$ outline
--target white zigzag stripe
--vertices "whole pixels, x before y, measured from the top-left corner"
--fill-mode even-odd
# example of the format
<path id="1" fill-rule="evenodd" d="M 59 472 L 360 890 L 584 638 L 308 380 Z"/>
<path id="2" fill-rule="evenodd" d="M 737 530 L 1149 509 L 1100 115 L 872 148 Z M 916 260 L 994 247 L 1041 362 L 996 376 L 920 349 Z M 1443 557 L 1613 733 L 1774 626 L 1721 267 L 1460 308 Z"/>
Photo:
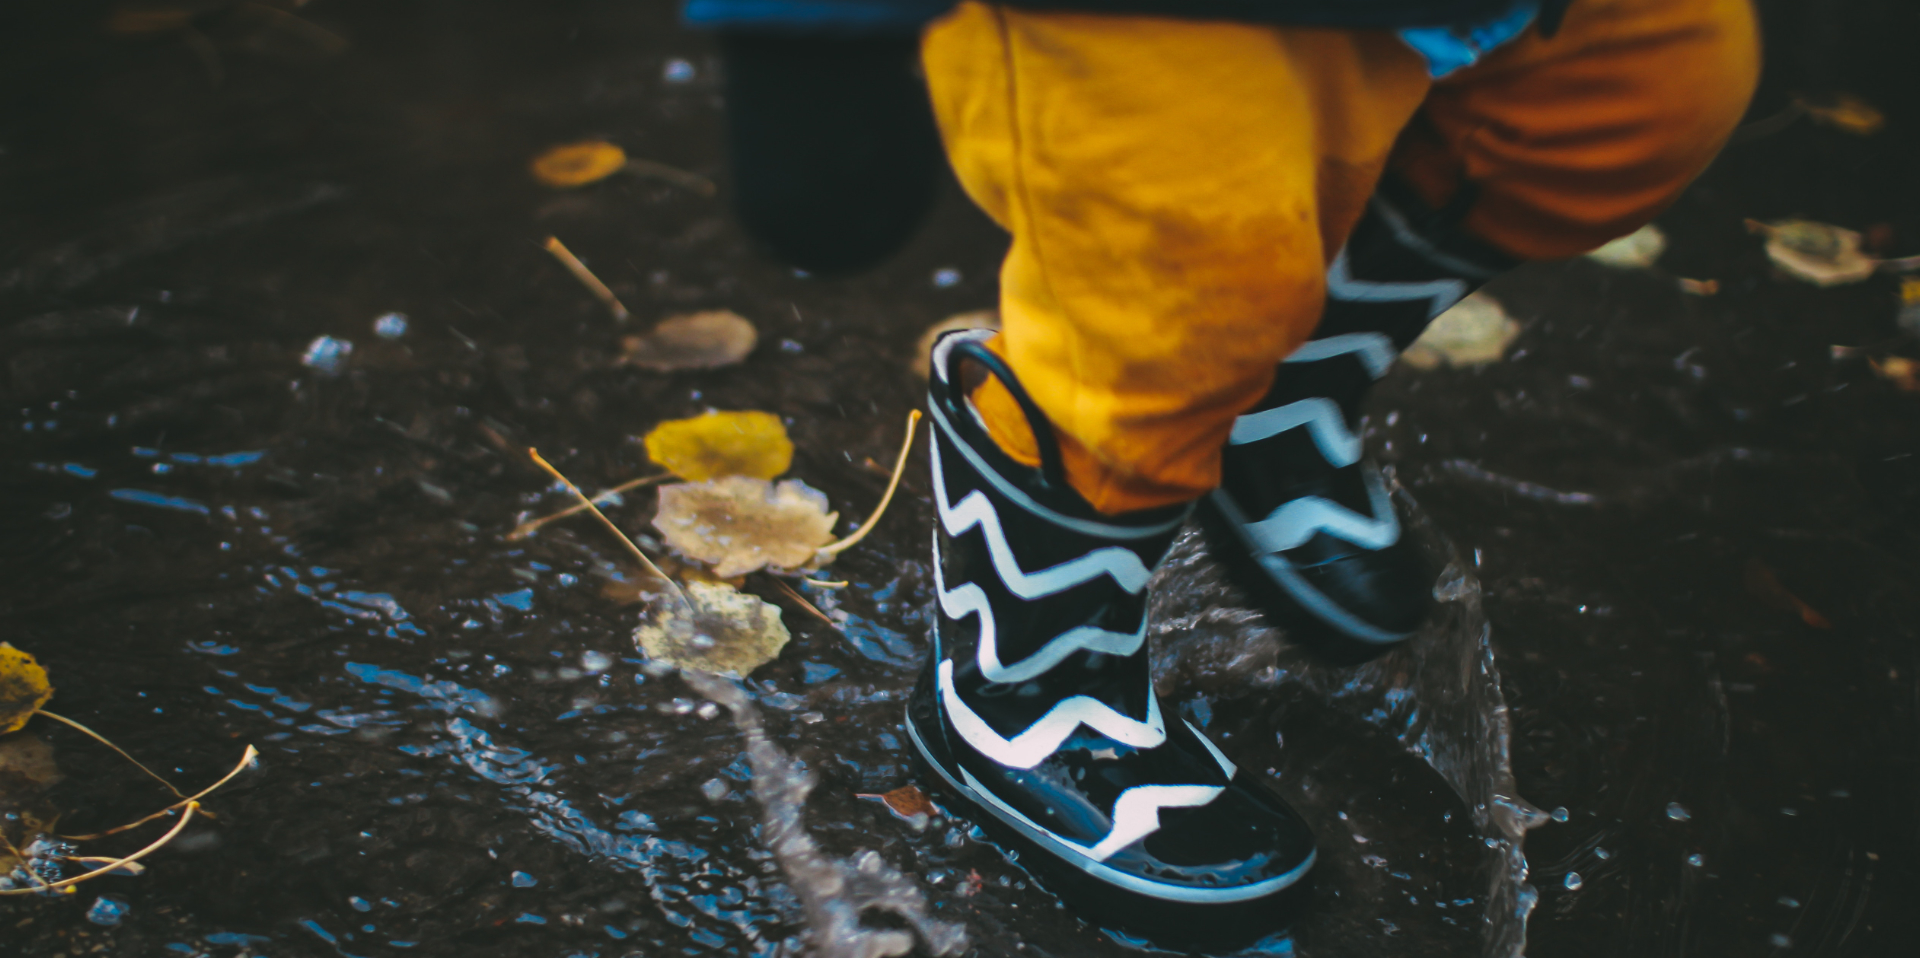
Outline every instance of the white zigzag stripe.
<path id="1" fill-rule="evenodd" d="M 1302 425 L 1307 426 L 1322 456 L 1335 467 L 1345 467 L 1359 461 L 1362 451 L 1361 441 L 1348 429 L 1341 408 L 1330 398 L 1314 397 L 1238 417 L 1232 427 L 1228 443 L 1237 445 L 1259 441 Z"/>
<path id="2" fill-rule="evenodd" d="M 985 495 L 978 490 L 969 493 L 956 505 L 950 504 L 945 486 L 939 443 L 934 443 L 931 454 L 936 506 L 943 526 L 950 536 L 957 537 L 977 524 L 983 533 L 995 571 L 1014 594 L 1024 599 L 1032 599 L 1057 593 L 1092 580 L 1104 574 L 1129 593 L 1139 594 L 1148 582 L 1151 572 L 1134 552 L 1117 546 L 1104 547 L 1080 557 L 1031 574 L 1022 570 L 1013 554 L 996 513 Z"/>
<path id="3" fill-rule="evenodd" d="M 1157 698 L 1149 684 L 1147 721 L 1134 720 L 1091 696 L 1077 695 L 1062 699 L 1026 729 L 1011 739 L 1001 736 L 960 698 L 953 683 L 953 661 L 947 658 L 938 665 L 938 682 L 943 706 L 956 731 L 978 751 L 999 764 L 1018 769 L 1031 769 L 1058 750 L 1061 745 L 1082 723 L 1124 745 L 1142 749 L 1156 748 L 1166 740 L 1165 726 Z"/>
<path id="4" fill-rule="evenodd" d="M 1226 790 L 1221 786 L 1183 785 L 1142 785 L 1127 789 L 1115 800 L 1110 833 L 1098 843 L 1087 850 L 1088 856 L 1096 861 L 1104 861 L 1112 855 L 1160 828 L 1160 809 L 1172 807 L 1194 807 L 1206 805 Z"/>
<path id="5" fill-rule="evenodd" d="M 990 681 L 1009 683 L 1024 682 L 1046 672 L 1074 652 L 1082 649 L 1119 656 L 1133 655 L 1146 641 L 1147 619 L 1143 613 L 1138 629 L 1132 633 L 1120 633 L 1087 626 L 1078 626 L 1052 639 L 1038 651 L 1011 666 L 1003 665 L 998 656 L 996 625 L 988 596 L 978 585 L 967 582 L 949 592 L 944 583 L 942 556 L 936 535 L 934 547 L 934 570 L 936 590 L 941 609 L 951 619 L 958 620 L 970 614 L 978 614 L 980 618 L 977 663 L 983 675 Z"/>
<path id="6" fill-rule="evenodd" d="M 1399 527 L 1387 492 L 1377 472 L 1367 469 L 1364 480 L 1367 487 L 1374 517 L 1362 516 L 1330 500 L 1316 496 L 1307 496 L 1285 503 L 1264 520 L 1247 524 L 1247 533 L 1261 551 L 1275 553 L 1295 548 L 1305 543 L 1319 530 L 1367 549 L 1378 551 L 1396 542 L 1399 536 Z"/>
<path id="7" fill-rule="evenodd" d="M 1470 289 L 1464 280 L 1448 278 L 1417 282 L 1383 282 L 1355 279 L 1352 275 L 1344 247 L 1329 268 L 1327 278 L 1327 294 L 1334 299 L 1362 302 L 1396 302 L 1429 299 L 1428 318 L 1435 317 L 1465 297 Z"/>
<path id="8" fill-rule="evenodd" d="M 1305 342 L 1285 359 L 1283 363 L 1298 363 L 1313 362 L 1351 353 L 1357 354 L 1374 380 L 1383 377 L 1391 367 L 1397 355 L 1390 337 L 1380 332 L 1343 333 Z"/>

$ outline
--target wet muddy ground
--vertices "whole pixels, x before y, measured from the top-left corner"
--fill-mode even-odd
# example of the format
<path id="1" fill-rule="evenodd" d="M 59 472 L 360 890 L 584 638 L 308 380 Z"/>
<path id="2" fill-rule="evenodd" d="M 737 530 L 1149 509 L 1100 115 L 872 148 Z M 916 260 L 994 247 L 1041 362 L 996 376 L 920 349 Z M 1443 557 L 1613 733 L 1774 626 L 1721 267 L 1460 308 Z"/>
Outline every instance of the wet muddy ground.
<path id="1" fill-rule="evenodd" d="M 803 932 L 797 901 L 760 845 L 739 734 L 678 679 L 644 670 L 627 637 L 637 617 L 619 547 L 584 523 L 504 542 L 516 521 L 563 504 L 521 454 L 533 444 L 581 484 L 598 488 L 651 470 L 635 438 L 657 422 L 713 408 L 771 410 L 791 420 L 796 474 L 828 494 L 849 529 L 879 498 L 903 413 L 921 398 L 907 361 L 921 329 L 950 313 L 992 305 L 1002 237 L 952 191 L 914 245 L 876 273 L 838 283 L 801 278 L 757 253 L 725 216 L 716 67 L 708 41 L 677 29 L 670 4 L 316 1 L 299 11 L 324 34 L 246 5 L 206 4 L 191 28 L 110 34 L 106 4 L 11 5 L 0 28 L 0 341 L 10 402 L 0 434 L 0 598 L 7 638 L 52 669 L 58 708 L 188 786 L 217 779 L 251 742 L 264 756 L 138 878 L 101 879 L 62 899 L 0 898 L 0 952 L 9 955 L 648 955 L 770 952 Z M 1906 955 L 1916 942 L 1916 625 L 1920 620 L 1920 402 L 1829 346 L 1901 350 L 1893 278 L 1823 291 L 1774 276 L 1741 219 L 1798 215 L 1858 228 L 1887 224 L 1891 254 L 1920 254 L 1920 96 L 1904 66 L 1920 15 L 1896 2 L 1768 3 L 1771 67 L 1752 118 L 1775 116 L 1794 91 L 1860 93 L 1887 111 L 1888 130 L 1866 139 L 1801 121 L 1735 146 L 1662 222 L 1674 243 L 1659 272 L 1623 272 L 1584 262 L 1529 267 L 1493 289 L 1527 326 L 1507 362 L 1478 371 L 1396 372 L 1374 400 L 1370 440 L 1478 578 L 1511 723 L 1518 794 L 1553 817 L 1528 833 L 1531 955 Z M 950 821 L 918 831 L 868 799 L 911 778 L 897 713 L 924 644 L 926 485 L 918 469 L 878 534 L 834 564 L 853 586 L 813 597 L 837 622 L 814 620 L 759 576 L 748 587 L 787 609 L 796 640 L 752 682 L 774 738 L 819 777 L 807 822 L 836 855 L 871 848 L 924 883 L 939 917 L 966 924 L 979 955 L 1123 955 Z M 1181 709 L 1302 805 L 1330 849 L 1322 912 L 1279 950 L 1315 955 L 1485 954 L 1490 858 L 1462 798 L 1386 730 L 1264 672 L 1241 683 L 1175 678 Z M 709 373 L 649 374 L 613 364 L 621 331 L 538 246 L 551 232 L 591 263 L 645 322 L 698 308 L 732 308 L 758 325 L 762 345 L 743 366 Z M 69 833 L 118 823 L 165 803 L 165 793 L 77 734 L 38 722 L 66 777 L 48 797 Z M 591 137 L 721 180 L 721 199 L 630 177 L 563 194 L 534 184 L 525 163 L 546 145 Z M 338 376 L 300 362 L 323 333 L 355 344 Z M 1767 573 L 1829 622 L 1811 625 L 1763 585 Z M 1718 279 L 1718 296 L 1683 297 L 1672 276 Z M 651 507 L 642 495 L 614 513 L 637 530 Z M 405 313 L 405 335 L 377 337 L 376 317 Z M 91 842 L 86 854 L 130 851 L 141 838 Z"/>

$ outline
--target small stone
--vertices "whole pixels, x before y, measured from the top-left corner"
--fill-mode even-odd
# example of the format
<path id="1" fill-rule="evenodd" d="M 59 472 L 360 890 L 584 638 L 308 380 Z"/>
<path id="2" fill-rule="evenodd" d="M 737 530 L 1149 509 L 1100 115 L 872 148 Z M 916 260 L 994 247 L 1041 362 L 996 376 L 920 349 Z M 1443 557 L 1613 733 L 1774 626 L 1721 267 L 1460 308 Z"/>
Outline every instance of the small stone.
<path id="1" fill-rule="evenodd" d="M 87 919 L 94 924 L 111 927 L 119 924 L 132 908 L 122 897 L 108 895 L 102 895 L 97 898 L 87 913 Z"/>
<path id="2" fill-rule="evenodd" d="M 724 781 L 718 778 L 713 778 L 702 784 L 701 789 L 702 794 L 711 801 L 719 801 L 725 798 L 729 792 L 729 787 Z"/>
<path id="3" fill-rule="evenodd" d="M 1666 808 L 1666 814 L 1671 820 L 1684 822 L 1690 820 L 1690 812 L 1683 806 L 1676 802 L 1669 804 Z"/>
<path id="4" fill-rule="evenodd" d="M 514 888 L 528 888 L 536 886 L 539 882 L 536 878 L 525 872 L 517 870 L 511 873 L 511 882 Z"/>

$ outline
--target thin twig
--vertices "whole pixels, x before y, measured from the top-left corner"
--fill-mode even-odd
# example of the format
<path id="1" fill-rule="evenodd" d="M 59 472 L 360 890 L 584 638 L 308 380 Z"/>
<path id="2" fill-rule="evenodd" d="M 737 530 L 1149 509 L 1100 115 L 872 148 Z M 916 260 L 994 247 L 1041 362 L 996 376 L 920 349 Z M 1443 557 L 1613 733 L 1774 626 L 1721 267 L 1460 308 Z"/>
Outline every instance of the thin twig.
<path id="1" fill-rule="evenodd" d="M 530 520 L 518 526 L 504 537 L 509 541 L 525 538 L 546 524 L 587 511 L 587 506 L 577 503 L 555 513 Z M 591 499 L 596 506 L 605 503 L 625 492 L 643 486 L 677 478 L 671 473 L 661 473 L 631 480 L 600 492 Z"/>
<path id="2" fill-rule="evenodd" d="M 860 527 L 844 539 L 821 547 L 817 553 L 823 558 L 830 558 L 860 542 L 871 532 L 887 509 L 903 475 L 921 415 L 916 408 L 910 412 L 905 437 L 888 486 L 876 509 Z"/>
<path id="3" fill-rule="evenodd" d="M 712 197 L 716 191 L 716 185 L 708 178 L 655 161 L 643 159 L 630 158 L 625 165 L 627 170 L 639 176 L 650 176 L 668 181 L 704 197 Z"/>
<path id="4" fill-rule="evenodd" d="M 130 855 L 88 872 L 36 888 L 12 889 L 0 889 L 0 895 L 17 895 L 55 891 L 116 870 L 157 850 L 177 837 L 199 808 L 198 802 L 190 802 L 185 806 L 180 820 L 170 831 L 148 846 Z"/>
<path id="5" fill-rule="evenodd" d="M 829 625 L 837 627 L 836 623 L 823 612 L 778 577 L 770 577 L 776 586 L 789 598 L 797 603 L 813 615 Z"/>
<path id="6" fill-rule="evenodd" d="M 25 872 L 39 887 L 30 890 L 40 891 L 49 889 L 48 884 L 32 866 L 29 856 L 20 849 L 0 829 L 0 842 L 4 842 L 6 848 L 19 862 L 19 868 Z"/>
<path id="7" fill-rule="evenodd" d="M 175 795 L 183 799 L 187 797 L 168 781 L 151 770 L 113 743 L 80 723 L 41 708 L 37 713 L 67 725 L 91 737 L 118 753 L 166 787 Z"/>
<path id="8" fill-rule="evenodd" d="M 637 545 L 567 478 L 541 456 L 535 448 L 529 447 L 528 454 L 535 463 L 567 488 L 571 494 L 625 545 L 646 570 L 666 584 L 673 594 L 684 605 L 691 622 L 696 613 L 690 600 L 677 584 L 654 564 Z"/>
<path id="9" fill-rule="evenodd" d="M 185 805 L 196 802 L 222 786 L 256 761 L 259 753 L 253 746 L 249 745 L 239 763 L 225 776 L 201 791 L 161 810 L 136 821 L 95 834 L 79 836 L 57 836 L 64 840 L 73 841 L 84 841 L 97 839 L 130 830 L 178 809 Z"/>
<path id="10" fill-rule="evenodd" d="M 556 237 L 549 236 L 543 247 L 557 259 L 610 310 L 616 322 L 624 322 L 631 316 L 627 309 L 609 288 Z"/>

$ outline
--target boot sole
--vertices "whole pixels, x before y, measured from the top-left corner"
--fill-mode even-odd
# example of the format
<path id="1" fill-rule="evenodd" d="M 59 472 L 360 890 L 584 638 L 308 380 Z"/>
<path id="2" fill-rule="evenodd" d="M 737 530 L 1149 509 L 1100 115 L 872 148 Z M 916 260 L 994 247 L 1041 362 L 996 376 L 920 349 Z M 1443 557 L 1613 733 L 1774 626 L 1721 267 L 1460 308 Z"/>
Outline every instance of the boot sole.
<path id="1" fill-rule="evenodd" d="M 1227 950 L 1242 947 L 1287 930 L 1310 901 L 1313 858 L 1308 860 L 1290 882 L 1270 892 L 1258 892 L 1245 900 L 1221 902 L 1183 901 L 1127 889 L 1091 874 L 1086 868 L 1051 851 L 1022 824 L 1006 820 L 989 800 L 946 769 L 959 767 L 947 749 L 935 705 L 924 699 L 918 688 L 906 708 L 906 732 L 913 743 L 922 780 L 934 784 L 934 791 L 981 829 L 1001 852 L 1082 919 L 1130 938 L 1144 938 L 1154 947 L 1173 950 Z M 915 713 L 924 711 L 936 727 L 925 730 Z"/>
<path id="2" fill-rule="evenodd" d="M 1253 545 L 1211 494 L 1200 499 L 1196 512 L 1208 549 L 1224 567 L 1231 582 L 1251 598 L 1260 612 L 1292 638 L 1326 661 L 1342 665 L 1360 664 L 1389 652 L 1416 634 L 1412 632 L 1369 637 L 1356 636 L 1350 627 L 1316 610 L 1316 606 L 1339 609 L 1332 601 L 1303 581 L 1291 588 L 1276 579 L 1253 554 Z"/>

